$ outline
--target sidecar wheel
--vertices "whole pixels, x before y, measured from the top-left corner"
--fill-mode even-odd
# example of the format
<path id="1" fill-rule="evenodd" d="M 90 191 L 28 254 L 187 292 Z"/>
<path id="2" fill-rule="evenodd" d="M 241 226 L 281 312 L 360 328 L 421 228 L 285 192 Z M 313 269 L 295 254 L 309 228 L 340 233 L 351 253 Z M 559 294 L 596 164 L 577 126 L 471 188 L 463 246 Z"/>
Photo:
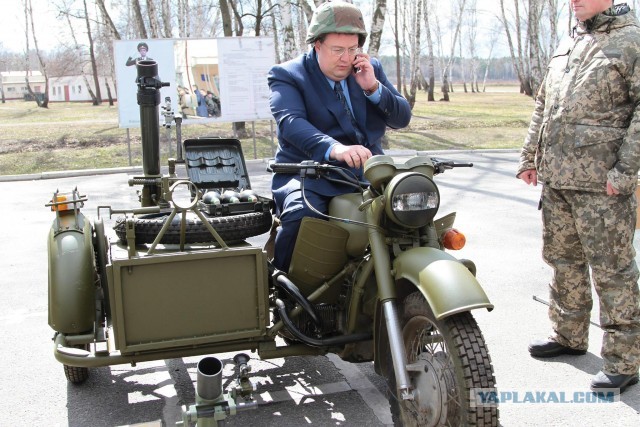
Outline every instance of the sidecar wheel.
<path id="1" fill-rule="evenodd" d="M 450 316 L 442 320 L 437 320 L 420 292 L 415 292 L 406 298 L 400 311 L 403 338 L 410 368 L 409 373 L 415 396 L 414 400 L 404 400 L 398 398 L 393 366 L 390 357 L 386 362 L 384 370 L 389 387 L 388 391 L 393 421 L 395 426 L 455 426 L 462 425 L 485 426 L 498 426 L 498 408 L 494 405 L 472 405 L 473 389 L 480 389 L 484 392 L 495 391 L 495 380 L 490 358 L 483 337 L 475 320 L 470 313 L 466 312 Z"/>
<path id="2" fill-rule="evenodd" d="M 65 376 L 70 383 L 76 384 L 80 384 L 84 382 L 88 379 L 89 373 L 88 368 L 71 366 L 67 365 L 63 365 Z"/>
<path id="3" fill-rule="evenodd" d="M 76 384 L 80 384 L 84 382 L 88 379 L 89 375 L 89 369 L 85 367 L 80 367 L 70 366 L 65 364 L 63 366 L 66 379 L 71 383 Z M 75 347 L 85 350 L 88 350 L 88 345 L 79 345 Z"/>
<path id="4" fill-rule="evenodd" d="M 270 212 L 252 212 L 246 214 L 206 218 L 224 241 L 241 240 L 268 232 L 271 226 L 272 217 Z M 142 215 L 135 218 L 135 235 L 137 244 L 152 243 L 155 239 L 168 217 L 169 213 Z M 187 219 L 185 238 L 185 243 L 200 243 L 215 242 L 214 238 L 207 228 L 199 218 L 195 216 Z M 164 244 L 180 244 L 181 215 L 176 215 L 160 242 Z M 126 243 L 126 237 L 125 218 L 117 218 L 114 229 L 121 242 Z"/>

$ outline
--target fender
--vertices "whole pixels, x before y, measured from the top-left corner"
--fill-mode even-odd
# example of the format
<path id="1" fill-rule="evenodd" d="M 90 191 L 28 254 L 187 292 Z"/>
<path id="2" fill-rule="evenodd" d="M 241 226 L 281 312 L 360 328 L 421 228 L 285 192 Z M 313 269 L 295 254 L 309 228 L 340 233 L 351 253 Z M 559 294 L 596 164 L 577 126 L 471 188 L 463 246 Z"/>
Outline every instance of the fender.
<path id="1" fill-rule="evenodd" d="M 470 271 L 456 258 L 441 250 L 427 247 L 420 247 L 408 250 L 399 255 L 393 262 L 393 274 L 396 280 L 403 279 L 408 280 L 416 286 L 424 296 L 435 316 L 439 320 L 454 314 L 479 308 L 486 308 L 490 311 L 494 308 L 478 281 Z"/>
<path id="2" fill-rule="evenodd" d="M 48 240 L 48 258 L 49 324 L 51 328 L 58 332 L 69 334 L 92 332 L 95 318 L 95 266 L 91 225 L 82 214 L 77 212 L 77 226 L 74 215 L 60 215 L 60 224 L 56 219 L 50 230 Z"/>

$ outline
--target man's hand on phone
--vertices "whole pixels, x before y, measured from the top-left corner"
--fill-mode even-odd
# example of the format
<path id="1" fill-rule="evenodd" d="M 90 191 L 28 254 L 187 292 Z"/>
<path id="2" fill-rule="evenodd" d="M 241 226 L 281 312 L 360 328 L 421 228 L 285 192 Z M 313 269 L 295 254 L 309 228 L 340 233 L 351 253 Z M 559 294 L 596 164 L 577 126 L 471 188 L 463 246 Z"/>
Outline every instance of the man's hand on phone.
<path id="1" fill-rule="evenodd" d="M 356 55 L 352 63 L 353 67 L 353 74 L 357 82 L 363 91 L 367 91 L 377 85 L 377 80 L 372 66 L 370 62 L 369 55 L 363 52 Z"/>

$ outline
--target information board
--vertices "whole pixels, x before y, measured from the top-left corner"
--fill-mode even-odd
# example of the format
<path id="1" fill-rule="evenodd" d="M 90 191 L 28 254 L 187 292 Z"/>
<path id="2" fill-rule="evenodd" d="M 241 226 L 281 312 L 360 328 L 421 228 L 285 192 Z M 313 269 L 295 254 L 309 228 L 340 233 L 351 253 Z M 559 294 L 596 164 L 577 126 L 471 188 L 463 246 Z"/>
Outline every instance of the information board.
<path id="1" fill-rule="evenodd" d="M 157 61 L 159 78 L 171 86 L 161 88 L 161 107 L 170 107 L 172 112 L 183 117 L 183 125 L 207 122 L 227 122 L 265 120 L 271 119 L 268 97 L 267 73 L 275 62 L 274 43 L 271 37 L 230 37 L 210 39 L 159 39 L 114 41 L 119 117 L 119 126 L 123 128 L 140 127 L 136 80 L 137 74 L 135 62 L 141 59 Z M 165 122 L 164 114 L 169 108 L 158 108 L 160 123 Z"/>

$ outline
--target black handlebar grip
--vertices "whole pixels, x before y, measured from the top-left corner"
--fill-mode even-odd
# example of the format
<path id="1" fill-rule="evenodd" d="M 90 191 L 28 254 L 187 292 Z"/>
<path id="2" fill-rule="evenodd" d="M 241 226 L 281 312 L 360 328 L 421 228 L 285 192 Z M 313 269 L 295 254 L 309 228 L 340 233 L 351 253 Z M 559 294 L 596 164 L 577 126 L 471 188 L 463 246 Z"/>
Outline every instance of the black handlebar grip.
<path id="1" fill-rule="evenodd" d="M 275 173 L 279 173 L 294 174 L 298 173 L 300 170 L 309 168 L 311 165 L 303 165 L 295 163 L 274 163 L 270 165 L 271 170 Z"/>

